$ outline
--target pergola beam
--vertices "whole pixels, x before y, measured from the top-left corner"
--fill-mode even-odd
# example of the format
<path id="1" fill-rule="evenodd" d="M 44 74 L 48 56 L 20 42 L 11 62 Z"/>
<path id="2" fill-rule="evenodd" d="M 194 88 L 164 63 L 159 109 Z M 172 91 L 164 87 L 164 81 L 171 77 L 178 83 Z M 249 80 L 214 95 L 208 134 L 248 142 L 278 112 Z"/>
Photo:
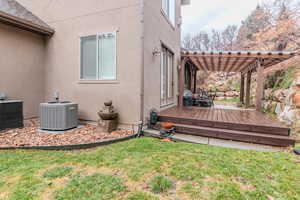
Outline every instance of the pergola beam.
<path id="1" fill-rule="evenodd" d="M 203 70 L 207 75 L 208 73 L 208 72 L 206 68 L 200 63 L 198 59 L 193 57 L 194 58 L 190 58 L 190 59 L 193 63 L 193 64 L 197 65 L 196 66 L 199 70 Z"/>

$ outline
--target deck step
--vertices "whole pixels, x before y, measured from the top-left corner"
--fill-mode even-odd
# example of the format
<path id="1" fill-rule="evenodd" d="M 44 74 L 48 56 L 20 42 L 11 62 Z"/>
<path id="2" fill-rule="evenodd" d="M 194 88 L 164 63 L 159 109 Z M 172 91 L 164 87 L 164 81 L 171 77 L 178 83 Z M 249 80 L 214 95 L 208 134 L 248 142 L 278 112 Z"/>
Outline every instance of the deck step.
<path id="1" fill-rule="evenodd" d="M 181 124 L 193 126 L 198 126 L 203 127 L 224 129 L 230 130 L 252 132 L 257 133 L 257 132 L 266 134 L 284 136 L 290 136 L 290 128 L 284 127 L 280 127 L 264 125 L 259 125 L 243 123 L 236 123 L 217 121 L 198 119 L 193 118 L 189 118 L 175 117 L 167 115 L 163 115 L 159 114 L 158 119 L 161 122 L 171 122 L 177 124 Z"/>
<path id="2" fill-rule="evenodd" d="M 295 144 L 295 139 L 289 136 L 273 135 L 263 133 L 244 131 L 235 130 L 231 130 L 219 128 L 214 128 L 202 126 L 197 126 L 182 124 L 177 124 L 175 125 L 176 129 L 176 132 L 181 133 L 189 134 L 199 136 L 210 137 L 214 138 L 231 140 L 244 142 L 248 142 L 258 144 L 262 144 L 283 147 L 294 146 Z"/>

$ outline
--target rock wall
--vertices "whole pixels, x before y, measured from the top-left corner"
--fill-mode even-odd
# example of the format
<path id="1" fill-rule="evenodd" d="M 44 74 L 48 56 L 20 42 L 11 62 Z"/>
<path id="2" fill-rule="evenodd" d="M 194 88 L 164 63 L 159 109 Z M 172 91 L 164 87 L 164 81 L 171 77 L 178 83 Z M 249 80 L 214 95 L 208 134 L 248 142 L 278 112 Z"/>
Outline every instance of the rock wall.
<path id="1" fill-rule="evenodd" d="M 263 107 L 264 107 L 265 112 L 273 114 L 280 121 L 285 123 L 293 128 L 297 133 L 300 129 L 300 75 L 293 80 L 293 81 L 289 87 L 290 88 L 282 88 L 275 90 L 270 88 L 266 90 L 265 91 L 265 99 Z"/>
<path id="2" fill-rule="evenodd" d="M 240 96 L 239 95 L 240 87 L 239 89 L 240 84 L 239 75 L 236 73 L 222 73 L 219 72 L 215 73 L 210 73 L 209 76 L 204 76 L 200 77 L 201 83 L 198 83 L 198 88 L 202 90 L 207 91 L 216 92 L 216 100 L 222 101 L 223 100 L 228 100 L 235 99 Z"/>

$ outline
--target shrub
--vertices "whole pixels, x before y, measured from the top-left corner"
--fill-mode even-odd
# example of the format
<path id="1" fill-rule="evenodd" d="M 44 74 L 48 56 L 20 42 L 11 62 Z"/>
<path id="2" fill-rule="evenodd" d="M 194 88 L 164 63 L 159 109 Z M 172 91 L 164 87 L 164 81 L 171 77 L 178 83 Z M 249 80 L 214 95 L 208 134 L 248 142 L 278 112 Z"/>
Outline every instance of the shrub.
<path id="1" fill-rule="evenodd" d="M 166 191 L 172 187 L 173 185 L 172 181 L 171 181 L 167 178 L 163 176 L 157 176 L 153 178 L 150 182 L 151 191 L 155 193 L 165 192 Z"/>

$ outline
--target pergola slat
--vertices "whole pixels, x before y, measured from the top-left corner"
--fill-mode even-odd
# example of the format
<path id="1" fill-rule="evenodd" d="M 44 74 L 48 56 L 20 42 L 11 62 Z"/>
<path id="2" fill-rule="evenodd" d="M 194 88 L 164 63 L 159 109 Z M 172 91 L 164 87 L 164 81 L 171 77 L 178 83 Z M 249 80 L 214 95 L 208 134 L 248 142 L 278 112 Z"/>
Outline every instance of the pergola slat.
<path id="1" fill-rule="evenodd" d="M 243 100 L 248 107 L 250 103 L 250 93 L 251 75 L 255 70 L 259 74 L 258 78 L 257 97 L 256 101 L 258 105 L 256 106 L 259 111 L 261 107 L 261 102 L 263 91 L 262 86 L 266 72 L 269 73 L 279 68 L 285 68 L 285 66 L 280 63 L 292 63 L 296 61 L 300 60 L 300 56 L 299 52 L 293 51 L 273 51 L 269 52 L 259 51 L 253 51 L 247 52 L 239 51 L 208 52 L 190 51 L 182 51 L 182 60 L 181 67 L 185 65 L 186 60 L 190 60 L 190 62 L 196 66 L 196 69 L 203 70 L 208 73 L 209 71 L 228 72 L 241 72 L 241 79 L 246 79 L 246 83 L 245 92 L 241 91 L 241 101 Z M 179 69 L 180 74 L 179 85 L 179 105 L 182 106 L 183 104 L 184 78 L 184 67 Z M 268 68 L 273 68 L 273 69 L 268 71 Z M 243 83 L 240 84 L 244 87 Z M 287 60 L 293 60 L 290 62 Z"/>

